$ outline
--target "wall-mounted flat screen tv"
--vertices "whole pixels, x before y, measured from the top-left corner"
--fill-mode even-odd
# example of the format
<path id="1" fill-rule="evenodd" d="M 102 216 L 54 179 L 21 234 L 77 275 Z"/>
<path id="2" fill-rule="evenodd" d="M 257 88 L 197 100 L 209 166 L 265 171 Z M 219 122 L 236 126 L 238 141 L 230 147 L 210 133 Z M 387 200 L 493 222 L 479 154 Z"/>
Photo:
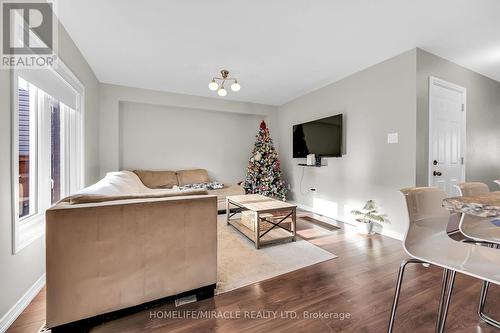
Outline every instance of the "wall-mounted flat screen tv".
<path id="1" fill-rule="evenodd" d="M 308 122 L 299 124 L 293 126 L 293 158 L 303 158 L 310 154 L 315 154 L 316 156 L 329 157 L 342 157 L 343 117 L 341 113 L 337 115 Z"/>

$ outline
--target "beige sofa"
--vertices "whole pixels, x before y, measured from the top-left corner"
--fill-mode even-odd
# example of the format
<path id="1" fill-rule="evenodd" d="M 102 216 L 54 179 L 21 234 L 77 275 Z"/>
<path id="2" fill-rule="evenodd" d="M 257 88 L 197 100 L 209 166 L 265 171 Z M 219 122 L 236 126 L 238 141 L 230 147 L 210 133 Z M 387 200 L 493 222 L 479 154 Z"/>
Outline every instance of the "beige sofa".
<path id="1" fill-rule="evenodd" d="M 60 202 L 46 212 L 46 234 L 47 326 L 55 332 L 62 331 L 77 332 L 76 323 L 84 323 L 101 315 L 191 291 L 212 295 L 217 279 L 217 197 L 204 191 L 180 191 L 172 189 L 151 189 L 145 186 L 133 172 L 111 172 L 101 181 Z"/>
<path id="2" fill-rule="evenodd" d="M 214 181 L 209 176 L 207 170 L 203 169 L 194 169 L 192 170 L 166 171 L 134 170 L 134 173 L 136 173 L 146 187 L 153 189 L 169 188 L 174 189 L 178 186 L 181 186 L 191 184 L 206 183 Z M 240 186 L 235 184 L 225 183 L 223 189 L 209 190 L 207 194 L 216 195 L 217 197 L 218 212 L 225 211 L 225 200 L 226 196 L 245 194 L 245 190 Z"/>

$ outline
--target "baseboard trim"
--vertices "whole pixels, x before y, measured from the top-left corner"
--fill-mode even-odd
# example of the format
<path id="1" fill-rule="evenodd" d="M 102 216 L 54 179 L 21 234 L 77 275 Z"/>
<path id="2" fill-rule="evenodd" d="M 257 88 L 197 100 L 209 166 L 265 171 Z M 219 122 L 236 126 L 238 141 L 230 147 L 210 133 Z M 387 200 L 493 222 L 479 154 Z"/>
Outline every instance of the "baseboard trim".
<path id="1" fill-rule="evenodd" d="M 290 202 L 294 204 L 299 208 L 313 213 L 331 218 L 348 225 L 353 225 L 353 224 L 328 215 L 322 214 L 315 212 L 314 208 L 297 202 L 291 201 Z M 386 230 L 382 229 L 380 233 L 382 235 L 398 240 L 402 241 L 403 239 L 403 234 L 389 230 Z"/>
<path id="2" fill-rule="evenodd" d="M 24 310 L 31 302 L 44 286 L 46 281 L 46 276 L 44 273 L 30 288 L 16 303 L 0 320 L 0 333 L 4 333 L 12 324 Z"/>
<path id="3" fill-rule="evenodd" d="M 396 232 L 389 230 L 382 230 L 381 234 L 388 237 L 401 241 L 403 241 L 404 235 L 401 233 Z"/>

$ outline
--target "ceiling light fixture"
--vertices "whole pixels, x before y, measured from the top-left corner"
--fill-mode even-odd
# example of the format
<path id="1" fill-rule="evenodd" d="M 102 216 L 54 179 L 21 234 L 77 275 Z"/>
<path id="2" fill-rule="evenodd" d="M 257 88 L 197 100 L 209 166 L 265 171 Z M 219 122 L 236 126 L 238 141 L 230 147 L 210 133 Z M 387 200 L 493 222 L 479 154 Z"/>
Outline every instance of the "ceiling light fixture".
<path id="1" fill-rule="evenodd" d="M 226 96 L 227 95 L 227 91 L 224 87 L 224 83 L 227 81 L 232 81 L 233 83 L 231 85 L 231 90 L 235 92 L 240 91 L 241 87 L 236 78 L 230 78 L 229 75 L 229 71 L 224 69 L 220 71 L 221 75 L 221 77 L 214 77 L 208 85 L 209 89 L 213 91 L 217 91 L 217 94 L 222 97 Z M 219 84 L 217 81 L 220 81 L 220 86 Z"/>

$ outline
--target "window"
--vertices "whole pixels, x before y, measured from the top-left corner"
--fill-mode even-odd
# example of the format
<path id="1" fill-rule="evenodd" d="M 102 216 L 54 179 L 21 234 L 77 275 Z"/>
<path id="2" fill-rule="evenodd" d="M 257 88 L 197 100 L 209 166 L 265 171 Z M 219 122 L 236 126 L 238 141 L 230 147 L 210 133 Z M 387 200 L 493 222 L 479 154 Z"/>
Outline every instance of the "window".
<path id="1" fill-rule="evenodd" d="M 68 78 L 53 70 L 15 70 L 13 77 L 13 100 L 15 101 L 13 111 L 13 192 L 14 254 L 37 238 L 43 235 L 45 210 L 60 200 L 83 187 L 83 110 L 82 106 L 83 88 L 67 68 L 62 65 L 59 70 Z"/>
<path id="2" fill-rule="evenodd" d="M 62 161 L 61 154 L 62 154 L 61 147 L 61 121 L 60 102 L 53 100 L 50 107 L 51 111 L 51 172 L 51 204 L 54 204 L 60 200 L 62 196 L 66 195 L 66 193 L 61 193 L 61 165 Z"/>
<path id="3" fill-rule="evenodd" d="M 36 109 L 30 106 L 30 99 L 33 103 L 34 95 L 33 90 L 30 97 L 30 92 L 28 83 L 24 80 L 20 79 L 18 82 L 18 141 L 19 185 L 19 218 L 22 219 L 30 216 L 36 213 L 35 202 L 35 173 L 36 149 L 35 142 L 36 114 L 31 113 Z"/>

